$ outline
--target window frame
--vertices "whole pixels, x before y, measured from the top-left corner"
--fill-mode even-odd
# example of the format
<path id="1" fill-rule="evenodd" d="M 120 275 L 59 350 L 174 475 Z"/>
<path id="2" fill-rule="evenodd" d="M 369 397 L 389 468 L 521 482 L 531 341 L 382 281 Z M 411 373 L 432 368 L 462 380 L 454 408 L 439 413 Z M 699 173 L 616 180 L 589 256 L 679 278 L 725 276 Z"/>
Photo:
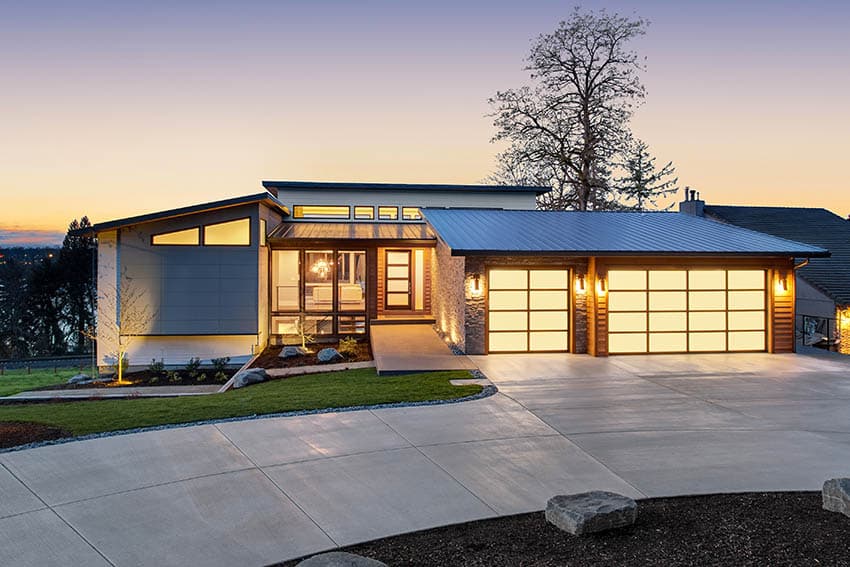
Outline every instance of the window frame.
<path id="1" fill-rule="evenodd" d="M 251 247 L 254 242 L 254 237 L 252 227 L 251 216 L 241 217 L 202 225 L 202 246 L 207 247 L 237 247 L 242 248 Z M 245 244 L 208 244 L 206 240 L 206 229 L 212 226 L 216 226 L 229 223 L 243 221 L 248 220 L 248 242 Z"/>
<path id="2" fill-rule="evenodd" d="M 401 206 L 401 219 L 408 221 L 417 221 L 422 220 L 421 207 L 405 206 Z M 405 212 L 411 210 L 415 211 L 415 216 L 410 216 Z"/>
<path id="3" fill-rule="evenodd" d="M 376 214 L 374 205 L 355 205 L 353 208 L 353 220 L 375 220 L 375 214 Z M 362 216 L 357 213 L 358 209 L 369 209 L 369 216 Z"/>
<path id="4" fill-rule="evenodd" d="M 388 221 L 386 220 L 395 221 L 399 221 L 399 206 L 380 205 L 376 208 L 378 209 L 377 213 L 377 220 L 381 220 Z M 393 209 L 395 214 L 391 217 L 384 217 L 381 212 L 382 209 Z"/>
<path id="5" fill-rule="evenodd" d="M 198 225 L 176 230 L 171 230 L 166 232 L 151 234 L 150 239 L 150 246 L 154 247 L 173 246 L 185 247 L 198 246 L 203 246 L 202 238 L 203 238 L 202 232 L 203 225 Z M 197 231 L 198 239 L 196 244 L 181 244 L 175 243 L 159 244 L 154 242 L 155 237 L 160 236 L 167 235 L 175 233 L 192 231 L 191 230 Z"/>
<path id="6" fill-rule="evenodd" d="M 330 205 L 332 204 L 324 205 L 314 204 L 308 205 L 300 204 L 298 205 L 293 205 L 292 214 L 292 219 L 305 220 L 352 220 L 352 205 Z M 316 215 L 304 216 L 303 209 L 306 207 L 317 207 L 338 208 L 347 210 L 346 216 L 338 215 Z"/>

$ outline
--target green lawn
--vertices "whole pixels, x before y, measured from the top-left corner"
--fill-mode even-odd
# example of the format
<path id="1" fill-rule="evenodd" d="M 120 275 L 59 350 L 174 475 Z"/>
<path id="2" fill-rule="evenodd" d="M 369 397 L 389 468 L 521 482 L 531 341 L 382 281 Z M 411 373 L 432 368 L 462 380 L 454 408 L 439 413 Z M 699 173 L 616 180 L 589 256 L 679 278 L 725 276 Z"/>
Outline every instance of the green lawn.
<path id="1" fill-rule="evenodd" d="M 26 369 L 6 370 L 0 378 L 0 396 L 7 396 L 40 387 L 65 383 L 67 379 L 79 373 L 78 369 L 58 369 L 56 375 L 53 368 L 47 369 L 32 369 L 31 374 L 27 374 Z"/>
<path id="2" fill-rule="evenodd" d="M 479 393 L 482 387 L 476 385 L 452 386 L 448 380 L 470 377 L 467 371 L 438 372 L 407 375 L 378 377 L 374 369 L 359 369 L 337 372 L 300 376 L 258 384 L 220 394 L 175 398 L 149 398 L 53 403 L 42 403 L 0 406 L 0 422 L 27 421 L 61 427 L 75 435 L 121 430 L 142 427 L 291 411 L 387 403 L 451 399 Z"/>

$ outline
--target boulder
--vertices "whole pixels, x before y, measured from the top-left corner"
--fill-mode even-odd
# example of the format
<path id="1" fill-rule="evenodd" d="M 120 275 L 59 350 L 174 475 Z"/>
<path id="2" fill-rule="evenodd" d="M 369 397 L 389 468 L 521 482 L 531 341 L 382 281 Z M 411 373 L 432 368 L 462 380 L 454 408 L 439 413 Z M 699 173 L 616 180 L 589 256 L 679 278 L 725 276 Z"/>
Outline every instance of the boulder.
<path id="1" fill-rule="evenodd" d="M 344 357 L 334 348 L 324 348 L 318 352 L 317 356 L 319 363 L 328 363 L 340 361 L 344 361 Z"/>
<path id="2" fill-rule="evenodd" d="M 80 373 L 72 377 L 67 380 L 67 384 L 90 383 L 92 379 L 88 375 Z"/>
<path id="3" fill-rule="evenodd" d="M 385 563 L 376 560 L 345 552 L 337 552 L 325 553 L 313 556 L 298 563 L 296 567 L 388 567 Z"/>
<path id="4" fill-rule="evenodd" d="M 260 383 L 266 381 L 269 377 L 265 369 L 261 368 L 248 368 L 250 369 L 243 370 L 234 375 L 233 388 L 239 388 L 253 384 Z"/>
<path id="5" fill-rule="evenodd" d="M 280 352 L 279 357 L 284 359 L 298 356 L 302 356 L 308 354 L 307 350 L 299 346 L 284 346 Z"/>
<path id="6" fill-rule="evenodd" d="M 822 490 L 823 508 L 827 510 L 840 513 L 846 516 L 850 517 L 850 478 L 836 478 L 825 481 Z"/>
<path id="7" fill-rule="evenodd" d="M 637 504 L 633 499 L 619 494 L 603 491 L 592 491 L 576 494 L 555 496 L 548 501 L 545 513 L 546 520 L 560 529 L 575 535 L 599 532 L 631 525 L 635 522 L 637 514 Z"/>

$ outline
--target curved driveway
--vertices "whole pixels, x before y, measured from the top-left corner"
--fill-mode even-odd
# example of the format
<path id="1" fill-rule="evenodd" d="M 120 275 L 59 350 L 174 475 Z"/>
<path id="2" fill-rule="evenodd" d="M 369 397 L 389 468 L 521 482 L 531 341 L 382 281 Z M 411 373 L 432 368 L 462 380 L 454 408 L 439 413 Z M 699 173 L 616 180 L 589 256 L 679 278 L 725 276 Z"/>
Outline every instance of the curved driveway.
<path id="1" fill-rule="evenodd" d="M 787 355 L 726 355 L 589 358 L 585 356 L 554 355 L 474 357 L 501 392 L 488 399 L 460 404 L 266 419 L 156 431 L 0 454 L 0 565 L 263 565 L 342 545 L 439 525 L 542 509 L 550 495 L 603 488 L 639 497 L 753 490 L 816 490 L 827 477 L 850 474 L 850 369 L 843 357 Z"/>

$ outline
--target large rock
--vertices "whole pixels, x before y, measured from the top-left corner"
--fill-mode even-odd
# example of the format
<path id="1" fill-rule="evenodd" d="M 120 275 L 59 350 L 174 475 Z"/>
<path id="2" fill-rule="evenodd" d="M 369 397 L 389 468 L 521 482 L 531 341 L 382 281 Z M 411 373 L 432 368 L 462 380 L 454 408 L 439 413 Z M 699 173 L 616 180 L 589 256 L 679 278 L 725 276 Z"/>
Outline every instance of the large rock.
<path id="1" fill-rule="evenodd" d="M 260 383 L 266 381 L 269 377 L 265 369 L 261 368 L 251 368 L 238 372 L 234 377 L 233 388 L 239 388 L 253 384 Z"/>
<path id="2" fill-rule="evenodd" d="M 308 354 L 307 350 L 299 346 L 284 346 L 280 352 L 279 357 L 284 359 L 298 356 L 302 356 Z"/>
<path id="3" fill-rule="evenodd" d="M 345 552 L 328 552 L 311 557 L 298 563 L 296 567 L 388 567 L 385 563 L 376 560 Z"/>
<path id="4" fill-rule="evenodd" d="M 637 514 L 637 504 L 633 499 L 619 494 L 603 491 L 592 491 L 578 494 L 555 496 L 548 501 L 545 516 L 548 522 L 563 530 L 575 535 L 599 532 L 631 525 L 635 522 Z"/>
<path id="5" fill-rule="evenodd" d="M 827 510 L 840 513 L 846 516 L 850 517 L 850 478 L 836 478 L 825 481 L 822 490 L 823 508 Z"/>
<path id="6" fill-rule="evenodd" d="M 343 361 L 344 357 L 334 348 L 324 348 L 317 353 L 317 358 L 320 363 L 329 363 L 339 361 Z"/>
<path id="7" fill-rule="evenodd" d="M 80 373 L 72 377 L 67 380 L 67 384 L 90 383 L 92 379 L 88 375 Z"/>

